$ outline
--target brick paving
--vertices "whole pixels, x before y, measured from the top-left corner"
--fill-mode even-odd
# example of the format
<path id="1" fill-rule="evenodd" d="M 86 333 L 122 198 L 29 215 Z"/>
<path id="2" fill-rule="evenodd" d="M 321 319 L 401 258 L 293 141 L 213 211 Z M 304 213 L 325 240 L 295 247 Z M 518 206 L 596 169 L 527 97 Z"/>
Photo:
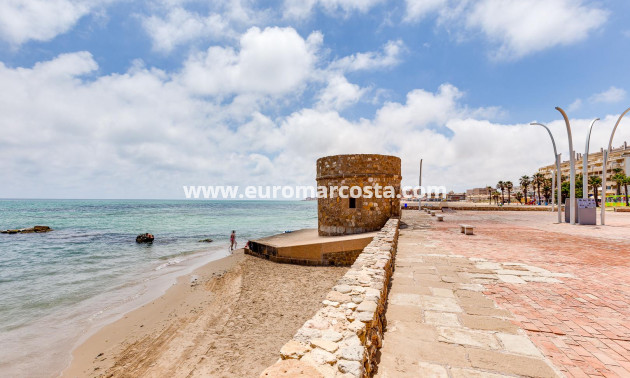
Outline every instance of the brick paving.
<path id="1" fill-rule="evenodd" d="M 433 222 L 430 239 L 445 253 L 458 254 L 499 264 L 501 268 L 523 264 L 561 275 L 544 279 L 528 279 L 527 275 L 513 275 L 514 279 L 484 280 L 484 294 L 513 315 L 512 323 L 525 330 L 530 339 L 566 377 L 630 377 L 630 214 L 611 214 L 608 219 L 609 227 L 573 226 L 566 224 L 553 224 L 555 215 L 543 213 L 509 213 L 457 212 L 446 214 L 445 223 Z M 466 236 L 459 233 L 458 223 L 475 225 L 475 236 Z"/>
<path id="2" fill-rule="evenodd" d="M 531 340 L 526 331 L 516 326 L 510 312 L 499 307 L 492 296 L 484 295 L 485 285 L 506 281 L 530 282 L 534 281 L 557 282 L 566 279 L 568 275 L 525 265 L 498 264 L 484 259 L 473 259 L 453 253 L 434 237 L 434 219 L 421 212 L 403 212 L 403 220 L 409 227 L 401 230 L 386 314 L 387 326 L 384 337 L 377 377 L 500 377 L 511 376 L 556 377 L 561 375 Z"/>

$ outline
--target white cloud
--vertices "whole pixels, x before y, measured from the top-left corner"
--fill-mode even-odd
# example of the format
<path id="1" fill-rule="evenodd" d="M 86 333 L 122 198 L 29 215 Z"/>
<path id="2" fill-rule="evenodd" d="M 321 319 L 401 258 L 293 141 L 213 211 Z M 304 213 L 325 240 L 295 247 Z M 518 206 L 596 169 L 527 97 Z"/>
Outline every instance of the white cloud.
<path id="1" fill-rule="evenodd" d="M 13 45 L 18 46 L 30 40 L 47 41 L 70 30 L 77 22 L 81 18 L 98 6 L 109 1 L 85 0 L 72 1 L 68 0 L 3 0 L 0 4 L 0 38 Z"/>
<path id="2" fill-rule="evenodd" d="M 283 13 L 285 18 L 290 19 L 303 19 L 309 17 L 312 13 L 313 9 L 317 3 L 317 0 L 285 0 L 283 6 Z"/>
<path id="3" fill-rule="evenodd" d="M 407 0 L 406 14 L 403 18 L 407 21 L 418 21 L 429 14 L 434 13 L 438 15 L 438 24 L 454 30 L 458 40 L 470 38 L 470 32 L 481 32 L 493 45 L 492 58 L 499 60 L 514 60 L 544 50 L 559 46 L 574 44 L 584 40 L 606 22 L 610 13 L 594 4 L 590 4 L 583 0 L 482 0 L 478 1 L 460 0 L 433 0 L 429 1 Z"/>
<path id="4" fill-rule="evenodd" d="M 591 105 L 598 104 L 607 103 L 611 104 L 620 102 L 626 98 L 627 92 L 623 89 L 611 86 L 608 90 L 598 93 L 592 95 L 587 99 L 586 104 Z M 581 109 L 585 102 L 581 98 L 577 98 L 575 101 L 568 106 L 567 111 L 570 112 L 576 111 Z"/>
<path id="5" fill-rule="evenodd" d="M 611 86 L 608 90 L 595 94 L 589 98 L 589 101 L 593 103 L 616 103 L 621 101 L 626 98 L 627 92 L 623 89 L 618 88 L 613 86 Z"/>
<path id="6" fill-rule="evenodd" d="M 158 51 L 168 53 L 178 46 L 192 43 L 196 41 L 217 41 L 237 39 L 239 35 L 252 25 L 268 25 L 270 16 L 268 10 L 255 8 L 248 0 L 219 0 L 210 2 L 206 5 L 208 9 L 202 11 L 194 7 L 188 6 L 193 2 L 185 0 L 153 0 L 150 14 L 140 15 L 143 28 L 152 40 L 153 48 Z"/>
<path id="7" fill-rule="evenodd" d="M 400 40 L 396 40 L 394 41 L 390 41 L 385 44 L 382 52 L 374 52 L 358 53 L 342 58 L 331 63 L 329 68 L 335 70 L 341 70 L 345 72 L 348 72 L 364 70 L 371 70 L 383 68 L 388 68 L 397 65 L 400 61 L 400 56 L 405 48 L 404 43 Z"/>
<path id="8" fill-rule="evenodd" d="M 417 21 L 432 13 L 439 11 L 442 8 L 448 5 L 448 0 L 406 0 L 406 13 L 405 17 L 404 17 L 406 21 Z"/>
<path id="9" fill-rule="evenodd" d="M 254 5 L 257 0 L 216 0 L 212 3 L 221 7 L 222 11 L 229 19 L 242 25 L 250 25 L 259 24 L 265 21 L 268 17 L 268 11 L 266 10 L 256 9 Z"/>
<path id="10" fill-rule="evenodd" d="M 469 27 L 480 29 L 490 40 L 496 42 L 499 46 L 494 55 L 499 59 L 510 59 L 519 58 L 532 53 L 561 45 L 570 45 L 586 39 L 590 33 L 602 26 L 607 19 L 608 12 L 593 6 L 584 5 L 583 0 L 509 0 L 483 0 L 475 4 L 466 20 Z"/>
<path id="11" fill-rule="evenodd" d="M 437 93 L 432 93 L 424 90 L 418 89 L 412 91 L 407 94 L 406 104 L 394 103 L 387 103 L 377 112 L 376 119 L 376 123 L 392 128 L 400 132 L 408 131 L 433 125 L 445 125 L 448 119 L 465 115 L 456 102 L 464 95 L 457 88 L 449 84 L 444 84 L 439 87 Z"/>
<path id="12" fill-rule="evenodd" d="M 582 100 L 579 98 L 578 98 L 568 106 L 567 111 L 570 112 L 576 111 L 580 109 L 582 106 Z"/>
<path id="13" fill-rule="evenodd" d="M 353 12 L 364 13 L 368 11 L 376 5 L 384 1 L 385 0 L 284 0 L 284 17 L 288 19 L 304 19 L 312 15 L 314 9 L 319 6 L 325 11 L 330 14 L 340 13 L 344 16 L 347 16 Z"/>
<path id="14" fill-rule="evenodd" d="M 197 39 L 203 38 L 218 39 L 223 38 L 234 33 L 229 28 L 228 22 L 219 14 L 211 14 L 205 17 L 195 13 L 189 12 L 182 8 L 177 7 L 170 10 L 165 17 L 160 17 L 156 15 L 149 16 L 142 21 L 143 26 L 152 39 L 154 49 L 165 52 L 169 52 L 178 45 Z"/>
<path id="15" fill-rule="evenodd" d="M 293 29 L 269 28 L 262 30 L 253 28 L 243 35 L 238 49 L 214 47 L 190 58 L 181 71 L 167 72 L 135 63 L 126 73 L 98 75 L 99 66 L 88 52 L 65 54 L 30 67 L 11 68 L 0 63 L 0 85 L 8 90 L 0 92 L 0 159 L 3 163 L 3 181 L 11 184 L 0 186 L 0 197 L 153 197 L 182 198 L 181 185 L 275 185 L 314 184 L 316 158 L 324 155 L 342 153 L 376 153 L 393 154 L 402 157 L 404 184 L 416 183 L 418 158 L 424 158 L 426 185 L 445 185 L 458 190 L 494 183 L 500 179 L 513 181 L 551 161 L 551 145 L 545 132 L 524 124 L 503 124 L 487 120 L 500 114 L 502 110 L 492 107 L 469 107 L 465 102 L 465 93 L 449 83 L 433 90 L 415 89 L 408 92 L 404 101 L 381 104 L 373 117 L 349 120 L 338 112 L 362 99 L 366 89 L 348 81 L 341 70 L 316 69 L 322 38 L 319 32 L 304 40 Z M 277 102 L 290 101 L 305 93 L 314 93 L 313 108 L 300 108 L 294 99 L 295 108 L 286 114 L 277 111 Z M 607 142 L 605 133 L 597 130 L 610 130 L 617 116 L 603 117 L 592 135 L 593 150 Z M 557 137 L 558 146 L 565 156 L 567 147 L 563 122 L 558 118 L 547 123 Z M 583 140 L 590 120 L 571 119 L 575 141 Z M 630 128 L 619 128 L 614 144 L 630 139 Z M 198 65 L 210 76 L 196 75 L 192 65 Z M 269 77 L 257 78 L 262 69 Z M 304 85 L 310 85 L 309 91 L 302 91 Z"/>
<path id="16" fill-rule="evenodd" d="M 316 53 L 322 40 L 321 34 L 315 32 L 305 41 L 293 28 L 267 28 L 263 30 L 255 27 L 248 30 L 240 39 L 240 50 L 214 46 L 204 52 L 195 54 L 185 62 L 181 80 L 197 93 L 205 95 L 226 95 L 243 92 L 278 95 L 297 89 L 309 78 L 316 62 Z"/>
<path id="17" fill-rule="evenodd" d="M 223 174 L 225 167 L 235 168 L 234 161 L 240 164 L 239 141 L 225 124 L 219 107 L 214 103 L 197 99 L 161 71 L 135 68 L 126 74 L 101 76 L 93 80 L 81 78 L 87 73 L 93 72 L 98 67 L 89 53 L 65 54 L 48 62 L 39 63 L 32 68 L 10 68 L 0 65 L 0 83 L 11 86 L 12 92 L 4 91 L 0 94 L 0 107 L 5 109 L 0 125 L 1 159 L 10 161 L 5 164 L 11 176 L 11 186 L 3 186 L 3 194 L 14 197 L 35 196 L 44 197 L 67 196 L 126 197 L 151 196 L 167 187 L 174 185 L 172 179 L 179 185 L 209 176 Z M 151 175 L 137 173 L 149 171 Z"/>
<path id="18" fill-rule="evenodd" d="M 341 75 L 333 75 L 328 81 L 328 85 L 322 90 L 318 96 L 318 103 L 317 107 L 323 109 L 333 109 L 338 111 L 344 109 L 360 100 L 368 90 L 355 84 L 349 83 L 345 77 Z"/>

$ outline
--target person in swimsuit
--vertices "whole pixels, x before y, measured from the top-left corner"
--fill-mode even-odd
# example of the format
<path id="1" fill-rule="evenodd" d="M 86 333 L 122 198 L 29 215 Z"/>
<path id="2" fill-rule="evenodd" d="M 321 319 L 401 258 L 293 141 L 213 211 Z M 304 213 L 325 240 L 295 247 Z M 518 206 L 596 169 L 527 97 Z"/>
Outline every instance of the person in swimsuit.
<path id="1" fill-rule="evenodd" d="M 235 250 L 237 245 L 236 238 L 235 230 L 233 230 L 230 236 L 231 245 L 230 247 L 230 251 Z"/>

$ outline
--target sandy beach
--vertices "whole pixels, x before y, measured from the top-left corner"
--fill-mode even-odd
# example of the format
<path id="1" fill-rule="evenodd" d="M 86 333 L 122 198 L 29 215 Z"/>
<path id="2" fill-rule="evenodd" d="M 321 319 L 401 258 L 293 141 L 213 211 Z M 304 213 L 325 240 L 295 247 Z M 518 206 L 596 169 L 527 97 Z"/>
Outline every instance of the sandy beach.
<path id="1" fill-rule="evenodd" d="M 348 269 L 343 267 L 310 267 L 278 264 L 246 255 L 240 250 L 230 256 L 207 264 L 188 275 L 183 276 L 161 297 L 127 314 L 119 320 L 102 328 L 74 351 L 72 362 L 61 375 L 65 377 L 188 377 L 198 376 L 227 377 L 256 377 L 278 358 L 279 349 L 319 307 L 327 292 Z"/>

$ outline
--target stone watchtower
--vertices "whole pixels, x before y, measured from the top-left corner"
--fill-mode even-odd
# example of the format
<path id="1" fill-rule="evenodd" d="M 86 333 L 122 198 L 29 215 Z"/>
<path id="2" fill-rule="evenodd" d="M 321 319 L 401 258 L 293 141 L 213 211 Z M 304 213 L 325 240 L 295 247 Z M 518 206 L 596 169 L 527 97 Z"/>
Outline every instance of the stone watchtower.
<path id="1" fill-rule="evenodd" d="M 318 233 L 322 236 L 344 235 L 375 231 L 380 230 L 390 217 L 400 215 L 400 204 L 401 162 L 400 158 L 393 156 L 370 154 L 356 154 L 352 155 L 339 155 L 324 157 L 317 160 L 317 187 L 348 187 L 357 186 L 361 188 L 381 186 L 380 193 L 382 197 L 384 187 L 394 188 L 395 198 L 375 197 L 365 198 L 365 191 L 362 196 L 356 196 L 356 191 L 347 193 L 349 198 L 341 198 L 338 191 L 331 196 L 329 191 L 327 198 L 318 197 Z"/>

